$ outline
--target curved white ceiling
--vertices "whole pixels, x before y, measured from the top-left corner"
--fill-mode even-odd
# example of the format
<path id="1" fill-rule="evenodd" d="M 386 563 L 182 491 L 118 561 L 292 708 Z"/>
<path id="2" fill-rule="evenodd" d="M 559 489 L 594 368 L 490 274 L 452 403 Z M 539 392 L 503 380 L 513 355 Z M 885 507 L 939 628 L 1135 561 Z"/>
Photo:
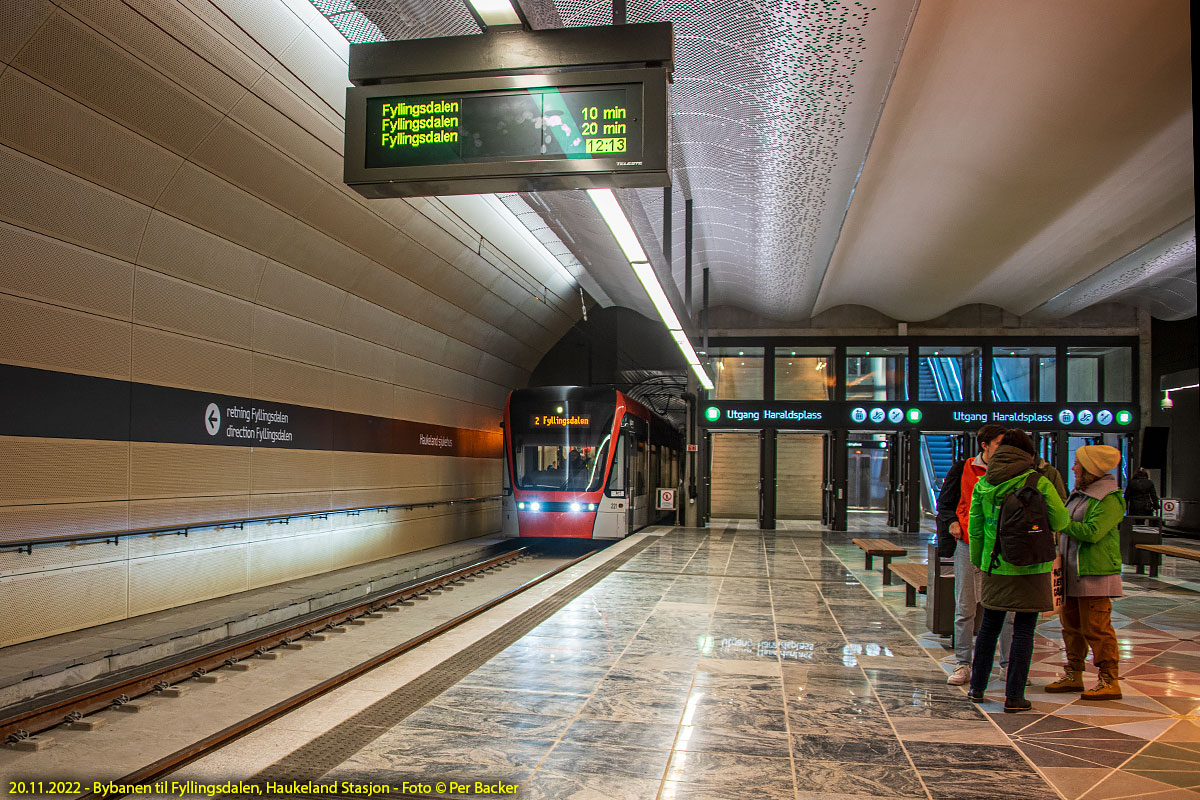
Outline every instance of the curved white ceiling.
<path id="1" fill-rule="evenodd" d="M 1194 216 L 1189 29 L 1185 2 L 1039 2 L 973 3 L 927 0 L 921 6 L 815 310 L 859 302 L 903 320 L 927 320 L 967 303 L 989 303 L 1022 315 Z"/>
<path id="2" fill-rule="evenodd" d="M 1196 301 L 1178 281 L 1189 263 L 1178 248 L 1162 256 L 1137 293 L 1115 282 L 1091 279 L 1194 217 L 1189 5 L 1182 0 L 1009 0 L 1005 3 L 917 0 L 873 5 L 852 0 L 738 0 L 704 4 L 679 0 L 627 0 L 630 23 L 671 20 L 677 36 L 671 107 L 675 199 L 671 224 L 675 248 L 669 269 L 682 288 L 683 195 L 695 202 L 695 269 L 711 268 L 711 306 L 733 306 L 778 323 L 799 323 L 838 305 L 867 306 L 902 321 L 926 321 L 968 304 L 986 303 L 1020 315 L 1064 316 L 1096 303 L 1118 300 L 1176 316 L 1195 314 Z M 611 253 L 576 246 L 594 240 L 597 221 L 588 207 L 560 194 L 544 196 L 543 212 L 611 300 L 637 308 L 626 271 L 609 265 Z M 383 30 L 427 8 L 425 26 L 399 26 L 410 35 L 458 34 L 463 21 L 448 12 L 447 0 L 364 0 L 357 5 Z M 535 27 L 608 24 L 612 5 L 588 0 L 517 0 Z M 626 208 L 650 222 L 646 235 L 662 238 L 662 191 L 623 192 Z M 1159 289 L 1176 293 L 1169 310 L 1154 298 Z M 313 0 L 319 5 L 353 8 L 349 0 Z"/>

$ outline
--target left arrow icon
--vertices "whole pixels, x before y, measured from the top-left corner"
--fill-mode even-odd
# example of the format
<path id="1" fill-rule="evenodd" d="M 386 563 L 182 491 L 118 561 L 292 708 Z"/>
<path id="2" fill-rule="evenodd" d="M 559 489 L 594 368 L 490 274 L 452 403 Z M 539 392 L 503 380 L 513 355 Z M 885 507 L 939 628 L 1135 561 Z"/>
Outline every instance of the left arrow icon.
<path id="1" fill-rule="evenodd" d="M 206 430 L 210 436 L 216 436 L 220 429 L 220 410 L 216 403 L 209 403 L 206 409 L 204 418 Z"/>

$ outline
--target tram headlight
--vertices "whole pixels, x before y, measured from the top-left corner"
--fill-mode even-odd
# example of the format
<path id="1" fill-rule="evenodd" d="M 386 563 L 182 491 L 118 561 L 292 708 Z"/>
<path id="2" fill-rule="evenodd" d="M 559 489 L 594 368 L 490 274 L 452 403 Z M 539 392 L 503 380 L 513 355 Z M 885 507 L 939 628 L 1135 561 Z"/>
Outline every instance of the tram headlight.
<path id="1" fill-rule="evenodd" d="M 526 506 L 527 505 L 523 502 L 518 502 L 517 506 L 519 510 L 524 510 Z"/>
<path id="2" fill-rule="evenodd" d="M 588 506 L 588 510 L 591 511 L 595 511 L 597 507 L 595 503 L 589 503 Z"/>
<path id="3" fill-rule="evenodd" d="M 540 502 L 531 502 L 530 505 L 530 510 L 536 512 L 541 511 L 541 506 Z"/>
<path id="4" fill-rule="evenodd" d="M 581 512 L 582 508 L 581 504 L 577 502 L 570 503 L 570 510 L 573 512 Z"/>

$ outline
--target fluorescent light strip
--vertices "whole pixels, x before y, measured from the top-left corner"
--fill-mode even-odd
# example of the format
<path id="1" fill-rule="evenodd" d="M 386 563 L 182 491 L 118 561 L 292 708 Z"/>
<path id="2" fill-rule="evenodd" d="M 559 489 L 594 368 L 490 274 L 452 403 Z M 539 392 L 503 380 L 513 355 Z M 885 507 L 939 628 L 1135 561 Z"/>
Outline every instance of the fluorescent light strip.
<path id="1" fill-rule="evenodd" d="M 704 389 L 709 391 L 713 390 L 714 385 L 701 364 L 685 332 L 681 330 L 672 330 L 670 332 L 686 359 L 693 372 Z"/>
<path id="2" fill-rule="evenodd" d="M 520 25 L 522 21 L 508 0 L 467 0 L 471 6 L 487 26 Z"/>
<path id="3" fill-rule="evenodd" d="M 646 256 L 632 227 L 611 190 L 605 189 L 592 189 L 587 192 L 614 236 L 665 325 L 700 383 L 705 390 L 712 391 L 714 385 L 704 369 Z"/>
<path id="4" fill-rule="evenodd" d="M 648 258 L 628 220 L 611 190 L 607 189 L 589 189 L 587 192 L 616 239 L 630 263 L 647 262 Z"/>
<path id="5" fill-rule="evenodd" d="M 682 326 L 668 300 L 649 262 L 633 262 L 631 265 L 663 321 L 669 330 L 682 330 Z"/>

